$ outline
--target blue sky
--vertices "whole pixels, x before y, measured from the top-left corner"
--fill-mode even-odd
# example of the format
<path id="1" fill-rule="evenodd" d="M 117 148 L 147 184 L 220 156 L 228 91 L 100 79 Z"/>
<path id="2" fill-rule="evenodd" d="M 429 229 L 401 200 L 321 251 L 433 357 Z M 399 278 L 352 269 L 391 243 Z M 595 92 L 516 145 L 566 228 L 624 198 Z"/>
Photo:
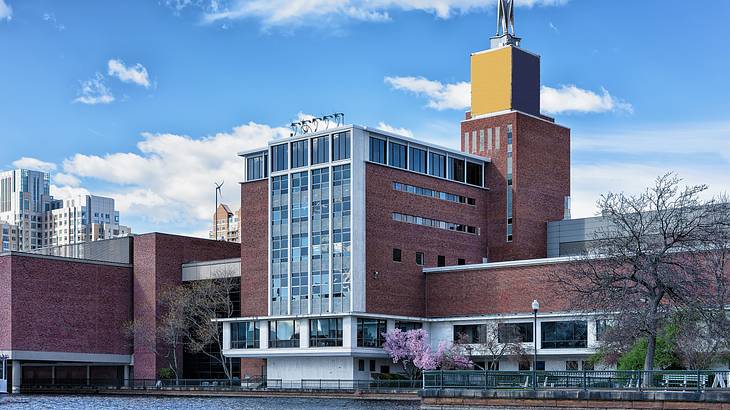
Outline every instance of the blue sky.
<path id="1" fill-rule="evenodd" d="M 228 0 L 90 1 L 0 0 L 0 170 L 27 165 L 51 170 L 57 196 L 87 191 L 116 197 L 123 221 L 137 232 L 156 231 L 207 235 L 215 180 L 225 180 L 225 200 L 237 206 L 241 164 L 234 153 L 286 134 L 284 126 L 300 115 L 345 112 L 347 122 L 392 128 L 442 145 L 458 146 L 459 122 L 468 106 L 469 53 L 487 48 L 495 27 L 495 0 Z M 690 183 L 709 183 L 712 194 L 726 190 L 730 182 L 730 45 L 730 1 L 706 2 L 705 11 L 688 9 L 686 0 L 517 0 L 516 23 L 525 48 L 542 55 L 543 109 L 573 130 L 573 216 L 592 216 L 597 195 L 610 190 L 635 192 L 665 171 L 676 171 Z"/>

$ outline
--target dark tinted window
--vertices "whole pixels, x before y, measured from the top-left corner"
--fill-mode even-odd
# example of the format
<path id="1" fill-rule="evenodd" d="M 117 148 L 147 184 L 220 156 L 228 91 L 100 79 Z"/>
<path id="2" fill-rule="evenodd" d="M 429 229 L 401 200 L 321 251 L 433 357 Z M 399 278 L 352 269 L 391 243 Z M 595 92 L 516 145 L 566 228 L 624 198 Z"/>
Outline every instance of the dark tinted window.
<path id="1" fill-rule="evenodd" d="M 426 157 L 427 152 L 424 150 L 412 147 L 411 147 L 409 152 L 410 158 L 410 165 L 409 169 L 416 172 L 423 173 L 427 173 L 426 163 L 427 155 Z"/>
<path id="2" fill-rule="evenodd" d="M 329 136 L 323 136 L 323 137 L 312 138 L 312 165 L 328 162 L 329 160 Z"/>
<path id="3" fill-rule="evenodd" d="M 393 248 L 393 261 L 397 262 L 401 262 L 402 260 L 402 253 L 400 249 Z"/>
<path id="4" fill-rule="evenodd" d="M 287 169 L 287 162 L 288 144 L 280 144 L 282 145 L 272 146 L 271 150 L 272 172 L 282 171 Z"/>
<path id="5" fill-rule="evenodd" d="M 456 181 L 463 182 L 465 181 L 465 161 L 460 159 L 450 158 L 448 159 L 449 169 L 449 179 Z"/>
<path id="6" fill-rule="evenodd" d="M 343 346 L 343 338 L 342 319 L 310 319 L 310 347 Z"/>
<path id="7" fill-rule="evenodd" d="M 281 320 L 277 321 L 269 321 L 269 346 L 273 348 L 280 348 L 299 347 L 299 322 L 292 320 Z"/>
<path id="8" fill-rule="evenodd" d="M 438 255 L 437 260 L 437 265 L 438 267 L 442 267 L 446 266 L 446 261 L 445 256 L 441 255 Z"/>
<path id="9" fill-rule="evenodd" d="M 429 174 L 437 177 L 446 178 L 446 157 L 443 155 L 435 153 L 429 153 Z"/>
<path id="10" fill-rule="evenodd" d="M 390 158 L 389 159 L 389 165 L 396 167 L 405 169 L 407 166 L 407 155 L 406 146 L 404 145 L 393 142 L 390 142 L 389 145 Z"/>
<path id="11" fill-rule="evenodd" d="M 385 320 L 369 319 L 357 319 L 357 343 L 358 347 L 381 347 L 384 342 L 387 322 Z M 374 371 L 374 361 L 371 361 L 371 370 Z"/>
<path id="12" fill-rule="evenodd" d="M 370 161 L 375 162 L 382 164 L 386 164 L 386 141 L 378 138 L 370 137 Z"/>
<path id="13" fill-rule="evenodd" d="M 498 343 L 508 343 L 533 342 L 533 324 L 528 322 L 529 323 L 502 323 L 498 324 Z"/>
<path id="14" fill-rule="evenodd" d="M 291 163 L 291 168 L 303 167 L 308 165 L 308 153 L 307 149 L 308 145 L 308 141 L 304 140 L 302 141 L 292 142 Z"/>
<path id="15" fill-rule="evenodd" d="M 351 143 L 350 132 L 343 132 L 332 135 L 332 146 L 333 144 L 332 155 L 333 161 L 344 160 L 350 158 Z"/>
<path id="16" fill-rule="evenodd" d="M 564 322 L 543 322 L 541 325 L 541 348 L 548 349 L 575 348 L 587 348 L 587 321 L 566 321 Z"/>
<path id="17" fill-rule="evenodd" d="M 482 186 L 483 174 L 483 165 L 474 163 L 467 162 L 467 171 L 466 182 L 471 185 Z"/>

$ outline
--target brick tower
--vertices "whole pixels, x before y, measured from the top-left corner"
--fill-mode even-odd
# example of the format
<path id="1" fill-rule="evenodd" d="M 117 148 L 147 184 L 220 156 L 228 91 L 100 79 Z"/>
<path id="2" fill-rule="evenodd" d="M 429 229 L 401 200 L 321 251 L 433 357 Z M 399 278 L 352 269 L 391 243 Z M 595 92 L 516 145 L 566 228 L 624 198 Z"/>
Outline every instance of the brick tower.
<path id="1" fill-rule="evenodd" d="M 491 39 L 491 49 L 471 54 L 471 110 L 461 124 L 461 151 L 491 158 L 492 162 L 487 172 L 486 186 L 490 189 L 488 224 L 488 258 L 490 262 L 540 258 L 546 257 L 546 222 L 563 219 L 567 215 L 570 195 L 570 129 L 555 123 L 554 119 L 540 114 L 540 56 L 520 48 L 520 39 L 514 36 L 513 12 L 510 6 L 507 13 L 500 9 L 497 36 Z"/>

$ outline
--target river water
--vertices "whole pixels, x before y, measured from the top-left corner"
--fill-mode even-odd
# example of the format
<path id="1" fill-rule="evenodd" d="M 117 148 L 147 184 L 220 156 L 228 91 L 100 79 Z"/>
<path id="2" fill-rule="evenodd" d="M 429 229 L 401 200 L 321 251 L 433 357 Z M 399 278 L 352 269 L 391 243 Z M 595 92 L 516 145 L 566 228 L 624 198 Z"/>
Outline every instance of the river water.
<path id="1" fill-rule="evenodd" d="M 393 401 L 371 400 L 315 398 L 235 398 L 222 397 L 218 398 L 178 397 L 156 397 L 144 396 L 140 397 L 118 396 L 25 395 L 14 395 L 12 396 L 0 396 L 0 410 L 19 409 L 126 409 L 134 410 L 163 409 L 179 410 L 222 409 L 240 410 L 267 409 L 313 410 L 318 409 L 346 409 L 350 410 L 365 409 L 396 409 L 410 410 L 419 408 L 421 402 L 415 401 Z"/>

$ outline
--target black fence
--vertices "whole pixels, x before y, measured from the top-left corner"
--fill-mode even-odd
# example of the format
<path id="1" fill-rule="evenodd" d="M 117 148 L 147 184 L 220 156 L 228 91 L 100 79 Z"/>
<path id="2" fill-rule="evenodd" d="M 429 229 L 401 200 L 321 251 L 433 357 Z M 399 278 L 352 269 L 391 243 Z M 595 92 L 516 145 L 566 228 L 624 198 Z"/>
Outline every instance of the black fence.
<path id="1" fill-rule="evenodd" d="M 483 390 L 498 389 L 526 390 L 531 389 L 541 390 L 560 389 L 658 391 L 689 391 L 730 390 L 730 370 L 672 371 L 655 370 L 657 371 L 537 371 L 428 371 L 423 374 L 423 389 L 479 389 Z"/>

